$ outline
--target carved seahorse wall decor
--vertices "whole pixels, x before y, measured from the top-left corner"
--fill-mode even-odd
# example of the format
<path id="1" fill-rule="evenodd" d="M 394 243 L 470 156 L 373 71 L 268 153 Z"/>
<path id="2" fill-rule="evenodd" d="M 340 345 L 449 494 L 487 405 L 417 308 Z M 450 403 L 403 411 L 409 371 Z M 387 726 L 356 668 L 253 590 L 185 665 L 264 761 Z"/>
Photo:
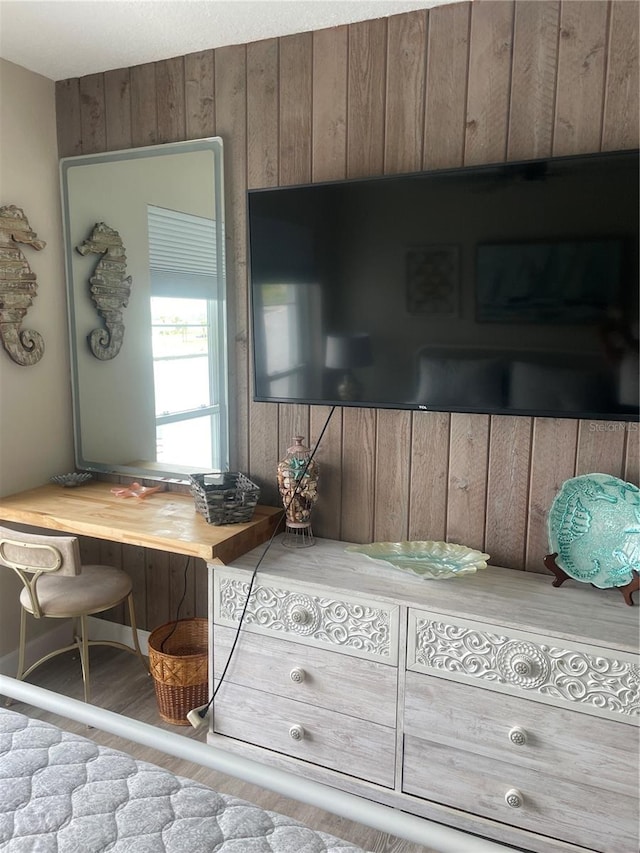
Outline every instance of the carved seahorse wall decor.
<path id="1" fill-rule="evenodd" d="M 124 336 L 123 309 L 127 307 L 131 291 L 132 277 L 126 275 L 126 253 L 119 233 L 103 222 L 99 222 L 94 226 L 90 237 L 75 249 L 83 256 L 92 253 L 102 255 L 89 281 L 93 300 L 107 328 L 96 328 L 88 336 L 89 345 L 94 356 L 101 360 L 113 359 L 120 351 Z"/>
<path id="2" fill-rule="evenodd" d="M 28 329 L 21 329 L 22 321 L 37 294 L 36 276 L 31 270 L 27 260 L 21 250 L 16 244 L 26 244 L 37 250 L 43 249 L 47 243 L 38 239 L 36 233 L 32 231 L 24 211 L 13 204 L 0 207 L 0 333 L 5 350 L 16 363 L 22 366 L 29 366 L 35 364 L 42 358 L 44 351 L 44 340 L 38 332 Z"/>

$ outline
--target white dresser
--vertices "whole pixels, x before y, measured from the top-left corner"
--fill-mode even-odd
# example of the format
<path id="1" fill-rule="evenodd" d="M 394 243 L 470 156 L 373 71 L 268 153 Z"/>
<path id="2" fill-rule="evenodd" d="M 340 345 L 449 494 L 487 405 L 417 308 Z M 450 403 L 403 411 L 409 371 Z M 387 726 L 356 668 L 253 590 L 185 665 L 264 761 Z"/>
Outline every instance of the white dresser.
<path id="1" fill-rule="evenodd" d="M 602 853 L 638 853 L 638 806 L 640 691 L 638 648 L 640 606 L 628 607 L 617 590 L 601 591 L 572 581 L 557 589 L 551 586 L 553 577 L 491 567 L 475 574 L 448 580 L 425 581 L 344 550 L 346 543 L 320 540 L 310 549 L 290 550 L 275 542 L 260 566 L 234 655 L 216 699 L 209 743 L 430 819 L 538 853 L 593 850 Z M 225 665 L 245 601 L 251 573 L 264 549 L 264 545 L 227 566 L 210 566 L 211 672 L 217 681 Z"/>

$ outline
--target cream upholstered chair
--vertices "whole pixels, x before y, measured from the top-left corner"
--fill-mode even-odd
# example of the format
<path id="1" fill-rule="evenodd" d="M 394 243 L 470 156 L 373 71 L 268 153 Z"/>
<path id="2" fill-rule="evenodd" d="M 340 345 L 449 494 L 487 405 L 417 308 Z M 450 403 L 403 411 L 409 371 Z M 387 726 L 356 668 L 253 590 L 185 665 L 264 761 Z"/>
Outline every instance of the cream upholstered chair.
<path id="1" fill-rule="evenodd" d="M 21 615 L 17 680 L 22 680 L 45 661 L 70 650 L 77 649 L 80 658 L 84 685 L 84 698 L 88 703 L 90 695 L 89 666 L 89 646 L 107 645 L 137 653 L 146 669 L 146 664 L 138 640 L 131 580 L 125 572 L 117 568 L 103 565 L 81 565 L 78 537 L 28 533 L 0 526 L 0 565 L 14 570 L 22 581 L 23 588 L 20 594 Z M 73 618 L 73 643 L 49 653 L 25 669 L 26 622 L 28 613 L 35 618 Z M 87 616 L 105 611 L 126 599 L 128 603 L 134 647 L 110 640 L 93 641 L 88 639 Z"/>

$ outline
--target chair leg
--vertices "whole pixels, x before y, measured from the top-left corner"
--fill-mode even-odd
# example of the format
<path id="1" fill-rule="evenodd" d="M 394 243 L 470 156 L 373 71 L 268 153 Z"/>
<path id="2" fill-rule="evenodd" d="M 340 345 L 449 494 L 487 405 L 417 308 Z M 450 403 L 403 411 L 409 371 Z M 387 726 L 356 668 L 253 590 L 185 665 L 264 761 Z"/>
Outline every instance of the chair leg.
<path id="1" fill-rule="evenodd" d="M 21 607 L 20 631 L 19 644 L 18 665 L 16 677 L 17 680 L 22 680 L 24 672 L 26 637 L 26 613 L 25 609 Z"/>
<path id="2" fill-rule="evenodd" d="M 137 631 L 137 627 L 133 595 L 131 592 L 128 597 L 128 603 L 130 620 L 130 624 L 135 651 L 142 662 L 145 669 L 149 672 L 148 667 L 140 648 Z"/>
<path id="3" fill-rule="evenodd" d="M 81 661 L 82 673 L 84 689 L 84 701 L 89 704 L 90 697 L 89 662 L 89 646 L 88 633 L 87 618 L 84 614 L 80 617 L 81 633 L 79 646 Z"/>
<path id="4" fill-rule="evenodd" d="M 17 667 L 16 680 L 23 680 L 26 639 L 26 611 L 21 607 L 20 629 L 19 638 L 18 661 Z M 14 701 L 12 697 L 5 697 L 5 707 L 9 707 L 13 705 Z"/>

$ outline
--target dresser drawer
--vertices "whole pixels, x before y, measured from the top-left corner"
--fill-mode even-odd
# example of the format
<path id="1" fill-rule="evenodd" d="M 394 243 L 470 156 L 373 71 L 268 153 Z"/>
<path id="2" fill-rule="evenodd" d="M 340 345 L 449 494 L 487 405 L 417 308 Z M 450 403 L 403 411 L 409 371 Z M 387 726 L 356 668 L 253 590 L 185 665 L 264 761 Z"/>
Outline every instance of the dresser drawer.
<path id="1" fill-rule="evenodd" d="M 394 786 L 395 730 L 342 714 L 225 682 L 219 690 L 214 703 L 214 732 L 278 752 L 388 787 Z"/>
<path id="2" fill-rule="evenodd" d="M 392 665 L 397 665 L 398 644 L 399 607 L 393 604 L 339 594 L 332 594 L 308 584 L 297 586 L 258 574 L 243 621 L 243 629 L 250 632 L 292 639 L 299 643 L 333 650 L 354 656 Z M 213 574 L 214 593 L 213 600 L 214 623 L 234 627 L 238 625 L 249 587 L 247 572 L 217 567 Z"/>
<path id="3" fill-rule="evenodd" d="M 404 722 L 405 733 L 444 745 L 563 778 L 570 782 L 589 785 L 632 797 L 638 794 L 638 757 L 640 753 L 640 729 L 634 725 L 577 714 L 569 710 L 550 707 L 536 702 L 477 689 L 473 686 L 451 682 L 416 673 L 407 673 Z"/>
<path id="4" fill-rule="evenodd" d="M 580 845 L 600 853 L 638 853 L 638 804 L 636 798 L 612 793 L 584 784 L 577 785 L 524 767 L 471 753 L 406 734 L 402 788 L 404 792 L 543 835 Z M 598 770 L 594 768 L 594 777 L 596 782 Z"/>
<path id="5" fill-rule="evenodd" d="M 508 631 L 481 623 L 454 619 L 410 608 L 408 643 L 407 669 L 443 678 L 467 683 L 596 716 L 629 721 L 640 719 L 640 673 L 637 657 L 620 652 L 609 656 L 606 650 L 545 640 L 538 635 L 517 631 Z"/>
<path id="6" fill-rule="evenodd" d="M 225 677 L 226 681 L 364 719 L 393 728 L 396 723 L 397 669 L 377 662 L 355 658 L 273 637 L 260 636 L 242 631 Z M 236 630 L 215 625 L 213 634 L 214 650 L 214 677 L 219 678 L 226 664 Z"/>

